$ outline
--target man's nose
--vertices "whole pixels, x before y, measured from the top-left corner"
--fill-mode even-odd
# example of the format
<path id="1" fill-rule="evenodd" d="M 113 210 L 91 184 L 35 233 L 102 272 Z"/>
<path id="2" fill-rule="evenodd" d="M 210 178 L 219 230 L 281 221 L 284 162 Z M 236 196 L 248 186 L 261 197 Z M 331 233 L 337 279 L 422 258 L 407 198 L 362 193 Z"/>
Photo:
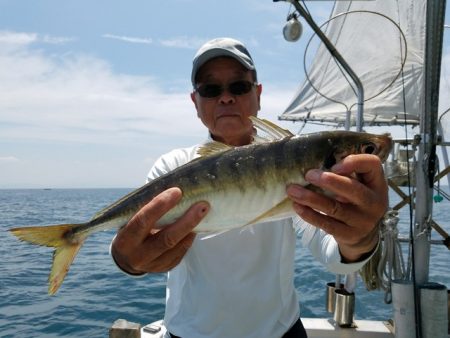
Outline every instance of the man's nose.
<path id="1" fill-rule="evenodd" d="M 234 103 L 235 101 L 235 96 L 228 91 L 228 89 L 225 89 L 221 94 L 219 100 L 219 102 L 223 104 L 227 104 Z"/>

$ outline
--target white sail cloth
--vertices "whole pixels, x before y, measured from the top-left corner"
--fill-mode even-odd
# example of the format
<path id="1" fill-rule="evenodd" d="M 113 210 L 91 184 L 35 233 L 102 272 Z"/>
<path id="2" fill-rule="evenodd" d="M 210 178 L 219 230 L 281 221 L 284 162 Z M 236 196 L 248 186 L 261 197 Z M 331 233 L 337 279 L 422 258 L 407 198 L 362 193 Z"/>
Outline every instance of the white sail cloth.
<path id="1" fill-rule="evenodd" d="M 337 1 L 334 6 L 330 21 L 322 28 L 336 48 L 360 79 L 364 88 L 364 120 L 366 125 L 395 124 L 419 124 L 419 113 L 423 98 L 423 67 L 425 32 L 426 5 L 424 0 L 391 0 L 376 0 L 374 1 Z M 351 126 L 356 121 L 357 97 L 350 80 L 321 43 L 307 73 L 307 79 L 285 111 L 279 118 L 283 120 L 307 120 L 345 124 L 347 112 L 351 111 Z"/>

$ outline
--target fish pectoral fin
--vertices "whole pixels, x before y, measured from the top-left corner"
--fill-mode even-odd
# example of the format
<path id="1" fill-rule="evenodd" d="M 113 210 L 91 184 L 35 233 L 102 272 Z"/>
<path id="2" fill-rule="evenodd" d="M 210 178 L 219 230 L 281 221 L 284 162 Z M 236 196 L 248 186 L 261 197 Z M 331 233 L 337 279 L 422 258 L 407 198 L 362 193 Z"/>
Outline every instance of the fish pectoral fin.
<path id="1" fill-rule="evenodd" d="M 53 254 L 53 261 L 51 271 L 49 277 L 49 282 L 48 293 L 52 295 L 57 291 L 64 279 L 76 255 L 83 244 L 86 236 L 74 235 L 72 230 L 84 224 L 63 224 L 60 225 L 14 228 L 9 231 L 21 240 L 22 240 L 33 244 L 56 248 Z"/>
<path id="2" fill-rule="evenodd" d="M 288 130 L 284 129 L 273 123 L 265 119 L 260 119 L 254 116 L 249 116 L 250 119 L 255 127 L 263 132 L 267 135 L 266 139 L 269 141 L 277 140 L 285 138 L 294 136 L 294 134 Z M 264 137 L 259 136 L 256 142 L 260 141 Z"/>
<path id="3" fill-rule="evenodd" d="M 231 149 L 233 149 L 233 147 L 220 142 L 214 141 L 205 144 L 198 148 L 197 153 L 201 157 L 206 157 L 215 154 L 227 151 Z"/>
<path id="4" fill-rule="evenodd" d="M 215 237 L 231 230 L 232 229 L 226 229 L 221 231 L 205 232 L 198 233 L 201 234 L 200 239 L 201 240 L 209 239 Z"/>
<path id="5" fill-rule="evenodd" d="M 292 204 L 292 200 L 287 197 L 273 207 L 259 216 L 248 223 L 247 222 L 246 226 L 253 224 L 259 223 L 276 219 L 285 214 L 287 218 L 293 211 Z"/>

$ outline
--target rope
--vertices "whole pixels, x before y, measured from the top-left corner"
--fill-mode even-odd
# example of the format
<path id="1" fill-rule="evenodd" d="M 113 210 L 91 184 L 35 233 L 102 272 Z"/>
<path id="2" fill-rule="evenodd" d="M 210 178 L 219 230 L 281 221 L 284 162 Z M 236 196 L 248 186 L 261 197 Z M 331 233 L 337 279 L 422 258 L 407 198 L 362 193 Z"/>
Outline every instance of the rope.
<path id="1" fill-rule="evenodd" d="M 385 293 L 384 301 L 389 305 L 392 301 L 391 281 L 397 279 L 404 279 L 407 275 L 405 272 L 405 265 L 398 236 L 399 232 L 397 226 L 399 219 L 397 216 L 398 212 L 394 210 L 390 210 L 385 215 L 380 225 L 380 236 L 382 239 L 378 248 L 368 263 L 360 271 L 361 276 L 368 290 L 383 289 Z"/>

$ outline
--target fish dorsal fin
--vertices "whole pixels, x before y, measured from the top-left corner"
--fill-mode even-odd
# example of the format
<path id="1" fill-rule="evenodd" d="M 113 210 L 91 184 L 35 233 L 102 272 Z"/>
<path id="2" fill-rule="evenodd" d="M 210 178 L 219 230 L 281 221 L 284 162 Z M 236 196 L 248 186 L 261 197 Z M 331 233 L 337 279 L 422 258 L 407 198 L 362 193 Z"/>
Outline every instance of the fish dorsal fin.
<path id="1" fill-rule="evenodd" d="M 219 153 L 224 152 L 233 148 L 233 147 L 220 142 L 214 141 L 213 141 L 203 145 L 198 148 L 197 153 L 200 157 L 204 157 Z"/>
<path id="2" fill-rule="evenodd" d="M 295 135 L 288 130 L 284 129 L 273 123 L 265 119 L 260 119 L 254 116 L 249 116 L 254 126 L 266 134 L 265 138 L 269 141 L 277 140 L 285 138 L 294 136 Z M 257 139 L 256 142 L 260 142 Z M 261 136 L 258 137 L 261 139 Z"/>
<path id="3" fill-rule="evenodd" d="M 249 116 L 254 126 L 265 134 L 264 136 L 257 135 L 253 135 L 253 143 L 261 143 L 268 142 L 294 136 L 295 135 L 288 130 L 284 129 L 269 121 L 265 119 L 260 119 L 254 116 Z M 233 148 L 233 147 L 217 141 L 211 141 L 199 147 L 197 153 L 200 157 L 204 157 L 219 153 L 224 152 Z"/>

